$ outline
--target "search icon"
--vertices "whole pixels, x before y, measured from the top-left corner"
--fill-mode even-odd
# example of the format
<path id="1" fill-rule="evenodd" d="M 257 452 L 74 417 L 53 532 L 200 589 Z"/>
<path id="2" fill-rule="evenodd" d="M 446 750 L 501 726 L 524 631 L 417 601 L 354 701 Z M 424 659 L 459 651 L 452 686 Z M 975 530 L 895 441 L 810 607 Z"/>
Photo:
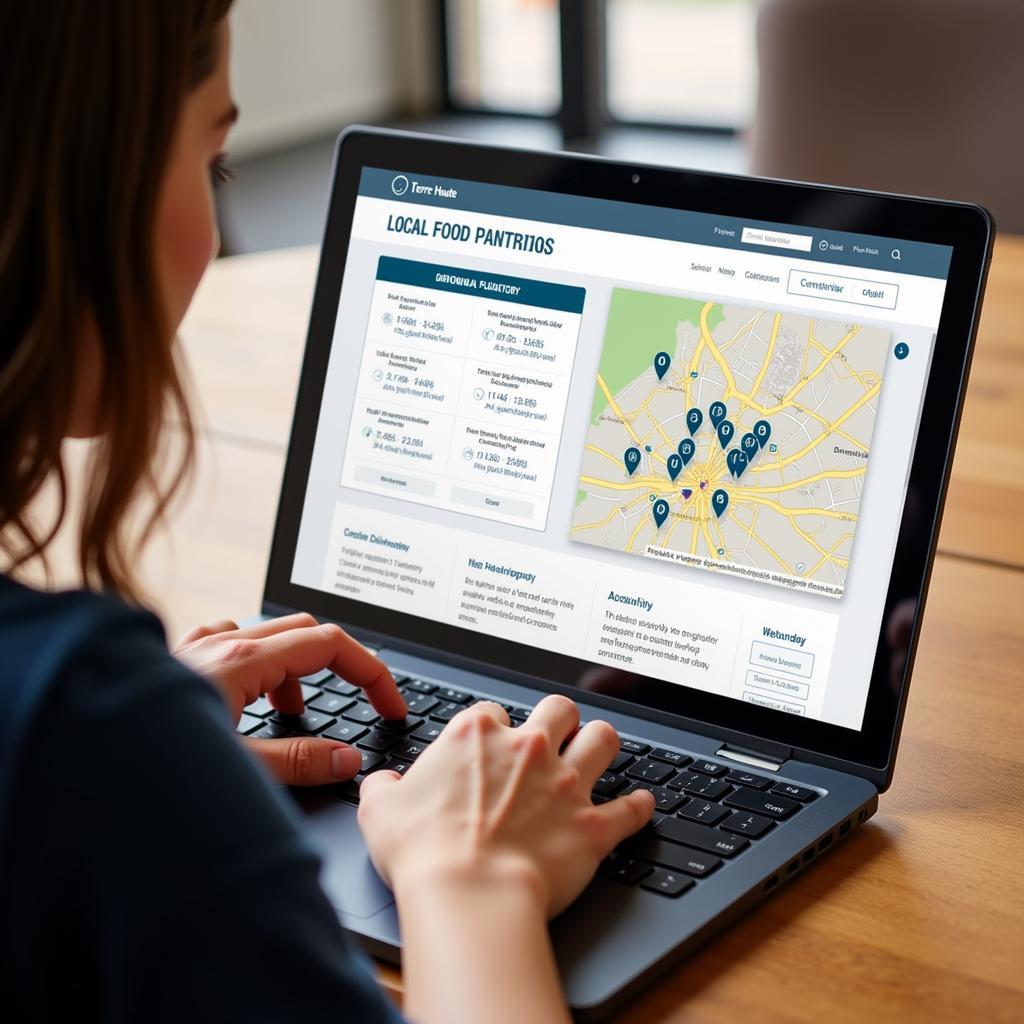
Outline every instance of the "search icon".
<path id="1" fill-rule="evenodd" d="M 891 253 L 891 258 L 897 261 L 901 261 L 901 253 L 900 249 L 893 249 Z"/>

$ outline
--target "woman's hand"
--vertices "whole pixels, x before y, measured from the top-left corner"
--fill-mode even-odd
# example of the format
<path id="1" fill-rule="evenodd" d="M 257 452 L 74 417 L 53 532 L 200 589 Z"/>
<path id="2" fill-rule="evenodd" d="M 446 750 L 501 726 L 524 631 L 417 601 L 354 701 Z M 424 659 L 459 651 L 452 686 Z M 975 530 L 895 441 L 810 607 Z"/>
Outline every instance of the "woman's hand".
<path id="1" fill-rule="evenodd" d="M 648 822 L 654 807 L 653 795 L 642 789 L 598 806 L 591 803 L 591 787 L 619 750 L 619 739 L 610 724 L 595 720 L 580 730 L 577 705 L 562 696 L 548 696 L 537 705 L 527 722 L 514 730 L 500 705 L 484 702 L 460 712 L 403 776 L 383 769 L 369 775 L 361 785 L 358 818 L 376 868 L 395 891 L 402 931 L 406 1015 L 424 1024 L 486 1021 L 490 1024 L 569 1024 L 545 920 L 567 907 L 591 879 L 600 860 L 619 842 Z"/>
<path id="2" fill-rule="evenodd" d="M 578 707 L 566 697 L 552 695 L 542 699 L 524 725 L 510 729 L 508 716 L 498 704 L 480 703 L 458 714 L 404 776 L 384 770 L 369 775 L 361 785 L 359 817 L 375 866 L 398 894 L 439 877 L 457 876 L 523 886 L 534 898 L 540 911 L 549 918 L 568 906 L 590 880 L 602 858 L 649 819 L 655 803 L 651 794 L 644 789 L 597 806 L 591 802 L 591 788 L 619 750 L 619 739 L 612 725 L 596 720 L 580 730 Z"/>
<path id="3" fill-rule="evenodd" d="M 228 620 L 190 630 L 173 651 L 188 666 L 218 686 L 236 722 L 244 708 L 265 693 L 276 710 L 288 715 L 299 715 L 305 710 L 299 678 L 326 668 L 363 689 L 376 710 L 385 718 L 403 718 L 407 707 L 388 668 L 356 640 L 335 624 L 320 624 L 309 614 L 295 614 L 243 628 Z M 314 737 L 296 737 L 280 739 L 246 739 L 247 745 L 264 760 L 271 772 L 287 785 L 317 785 L 350 778 L 360 769 L 360 753 L 343 742 Z"/>

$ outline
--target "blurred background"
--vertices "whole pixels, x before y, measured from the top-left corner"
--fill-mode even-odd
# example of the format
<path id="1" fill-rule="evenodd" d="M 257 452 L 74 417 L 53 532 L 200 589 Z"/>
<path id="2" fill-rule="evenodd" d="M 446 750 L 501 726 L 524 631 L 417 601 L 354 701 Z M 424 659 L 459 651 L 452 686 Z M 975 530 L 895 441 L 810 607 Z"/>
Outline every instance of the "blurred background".
<path id="1" fill-rule="evenodd" d="M 238 180 L 218 196 L 226 253 L 241 253 L 319 241 L 327 196 L 333 140 L 342 127 L 357 121 L 524 147 L 580 150 L 625 159 L 731 172 L 746 172 L 979 201 L 989 205 L 1003 230 L 1024 231 L 1024 122 L 1024 65 L 1016 51 L 1024 35 L 1024 2 L 1018 0 L 304 0 L 236 0 L 233 18 L 233 81 L 243 116 L 229 143 Z"/>

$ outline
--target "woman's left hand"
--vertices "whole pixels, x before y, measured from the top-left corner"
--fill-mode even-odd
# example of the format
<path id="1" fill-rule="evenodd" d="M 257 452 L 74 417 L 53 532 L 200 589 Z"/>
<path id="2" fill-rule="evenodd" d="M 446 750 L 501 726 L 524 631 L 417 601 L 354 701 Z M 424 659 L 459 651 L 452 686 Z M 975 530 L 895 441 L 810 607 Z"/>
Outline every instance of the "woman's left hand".
<path id="1" fill-rule="evenodd" d="M 406 705 L 387 666 L 335 624 L 320 624 L 311 615 L 299 613 L 243 628 L 228 620 L 190 630 L 172 652 L 188 666 L 218 686 L 236 722 L 246 706 L 266 694 L 271 704 L 283 714 L 298 715 L 305 710 L 299 678 L 326 668 L 364 690 L 373 707 L 386 719 L 400 719 L 406 715 Z M 279 739 L 245 739 L 249 748 L 260 756 L 274 775 L 286 785 L 319 785 L 350 778 L 360 769 L 360 752 L 342 742 L 310 736 Z"/>

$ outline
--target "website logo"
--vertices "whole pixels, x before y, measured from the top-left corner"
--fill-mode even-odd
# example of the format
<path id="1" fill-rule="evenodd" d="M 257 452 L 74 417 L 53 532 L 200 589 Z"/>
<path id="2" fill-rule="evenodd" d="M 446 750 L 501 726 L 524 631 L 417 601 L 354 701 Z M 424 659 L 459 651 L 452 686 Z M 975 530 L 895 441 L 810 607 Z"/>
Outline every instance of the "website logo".
<path id="1" fill-rule="evenodd" d="M 407 192 L 409 187 L 409 179 L 404 175 L 398 175 L 391 181 L 391 188 L 394 195 L 401 196 Z"/>

